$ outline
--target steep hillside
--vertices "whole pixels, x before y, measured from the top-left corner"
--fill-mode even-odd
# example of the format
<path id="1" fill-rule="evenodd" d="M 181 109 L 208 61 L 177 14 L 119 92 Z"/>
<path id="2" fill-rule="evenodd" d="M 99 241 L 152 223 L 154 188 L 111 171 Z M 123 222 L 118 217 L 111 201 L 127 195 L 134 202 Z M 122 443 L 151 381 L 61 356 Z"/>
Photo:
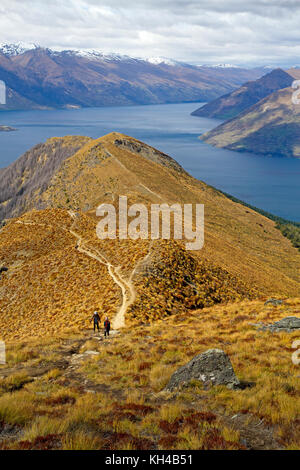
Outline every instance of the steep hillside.
<path id="1" fill-rule="evenodd" d="M 29 154 L 30 169 L 23 168 L 23 173 L 32 185 L 31 198 L 24 198 L 22 208 L 25 214 L 7 221 L 0 233 L 0 264 L 9 269 L 0 276 L 0 320 L 2 337 L 20 339 L 34 334 L 43 335 L 84 327 L 95 309 L 113 318 L 115 326 L 122 326 L 126 322 L 145 322 L 177 313 L 185 315 L 190 311 L 222 302 L 267 295 L 292 296 L 299 292 L 300 253 L 275 227 L 275 223 L 252 210 L 233 202 L 212 188 L 188 175 L 173 159 L 145 144 L 123 134 L 113 133 L 96 140 L 76 137 L 50 140 L 41 148 L 41 158 L 48 151 L 43 173 L 43 184 L 40 188 L 28 174 L 34 176 L 39 165 L 38 151 Z M 102 202 L 114 203 L 117 209 L 119 195 L 128 195 L 128 204 L 139 202 L 148 205 L 152 203 L 203 203 L 205 207 L 205 245 L 201 251 L 186 251 L 184 240 L 121 240 L 117 239 L 98 240 L 95 228 L 99 220 L 95 214 L 95 208 Z M 75 153 L 69 157 L 60 153 L 62 145 L 67 145 L 68 152 L 73 147 Z M 54 161 L 52 166 L 47 163 L 51 147 Z M 20 212 L 20 205 L 11 206 L 12 213 Z M 36 206 L 42 210 L 29 210 Z"/>
<path id="2" fill-rule="evenodd" d="M 218 147 L 239 151 L 245 151 L 268 155 L 274 155 L 286 157 L 300 157 L 300 106 L 292 103 L 292 95 L 295 90 L 291 88 L 287 88 L 273 93 L 252 107 L 240 114 L 236 118 L 222 124 L 211 131 L 201 136 L 202 140 Z"/>
<path id="3" fill-rule="evenodd" d="M 200 108 L 194 111 L 191 115 L 202 117 L 214 118 L 224 120 L 234 118 L 243 111 L 257 103 L 262 99 L 274 92 L 281 89 L 291 86 L 294 79 L 289 73 L 287 73 L 280 69 L 276 69 L 265 75 L 261 78 L 255 81 L 248 82 L 236 90 L 212 101 Z"/>
<path id="4" fill-rule="evenodd" d="M 48 181 L 60 167 L 63 160 L 73 155 L 76 151 L 90 140 L 88 137 L 73 137 L 55 138 L 51 138 L 44 144 L 39 144 L 27 152 L 11 165 L 0 172 L 0 221 L 7 217 L 15 216 L 34 207 L 39 208 L 39 196 L 48 186 Z"/>
<path id="5" fill-rule="evenodd" d="M 179 243 L 158 241 L 153 244 L 146 241 L 101 241 L 96 238 L 96 224 L 90 217 L 79 215 L 72 217 L 72 213 L 61 210 L 33 211 L 12 222 L 2 229 L 0 240 L 0 260 L 9 269 L 1 278 L 1 337 L 19 339 L 36 335 L 45 335 L 45 325 L 49 334 L 87 327 L 94 309 L 98 309 L 102 316 L 109 315 L 113 320 L 113 327 L 124 326 L 123 314 L 126 314 L 126 322 L 142 322 L 151 321 L 180 312 L 185 314 L 188 310 L 223 302 L 255 297 L 256 292 L 239 279 L 206 260 L 189 255 Z"/>
<path id="6" fill-rule="evenodd" d="M 300 68 L 292 68 L 288 70 L 288 73 L 295 79 L 300 79 Z"/>
<path id="7" fill-rule="evenodd" d="M 232 90 L 246 80 L 258 78 L 261 74 L 260 70 L 232 69 L 217 69 L 206 67 L 198 67 L 177 62 L 151 61 L 115 55 L 107 56 L 100 53 L 83 53 L 79 51 L 56 51 L 35 47 L 29 50 L 9 47 L 1 47 L 0 52 L 0 79 L 5 81 L 8 91 L 7 104 L 0 109 L 18 109 L 77 106 L 81 107 L 90 106 L 113 106 L 194 101 L 206 101 Z"/>

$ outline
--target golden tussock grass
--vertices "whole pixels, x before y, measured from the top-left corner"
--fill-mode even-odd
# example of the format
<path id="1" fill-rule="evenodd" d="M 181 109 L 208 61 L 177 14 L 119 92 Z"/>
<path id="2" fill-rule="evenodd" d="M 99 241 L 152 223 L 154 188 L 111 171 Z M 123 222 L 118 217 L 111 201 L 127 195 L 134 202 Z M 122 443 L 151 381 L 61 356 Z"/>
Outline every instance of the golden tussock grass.
<path id="1" fill-rule="evenodd" d="M 21 433 L 16 439 L 5 444 L 14 448 L 25 446 L 58 446 L 64 449 L 100 448 L 129 449 L 141 448 L 192 449 L 230 449 L 243 448 L 245 439 L 257 445 L 257 438 L 265 441 L 259 448 L 299 448 L 299 367 L 291 362 L 291 343 L 300 337 L 298 333 L 274 333 L 259 331 L 251 324 L 259 321 L 272 322 L 289 315 L 300 316 L 300 299 L 291 299 L 279 307 L 266 306 L 260 301 L 248 301 L 207 308 L 192 312 L 188 318 L 176 315 L 152 325 L 124 330 L 121 334 L 99 345 L 100 355 L 79 362 L 76 371 L 79 378 L 68 378 L 64 371 L 54 368 L 34 381 L 28 382 L 25 375 L 10 379 L 10 383 L 19 385 L 21 389 L 8 393 L 3 389 L 0 398 L 0 420 L 21 427 Z M 174 370 L 187 362 L 195 355 L 214 347 L 223 349 L 229 356 L 239 380 L 255 382 L 253 387 L 234 391 L 221 386 L 209 388 L 194 380 L 185 388 L 174 393 L 164 392 L 164 388 Z M 63 356 L 63 345 L 84 338 L 79 335 L 65 336 L 59 340 L 43 340 L 40 346 L 40 355 L 52 348 Z M 94 387 L 103 388 L 103 392 L 87 393 L 82 386 L 85 379 Z M 87 337 L 83 350 L 88 349 L 95 342 Z M 39 346 L 38 340 L 31 346 L 34 353 Z M 239 416 L 236 424 L 231 416 Z"/>

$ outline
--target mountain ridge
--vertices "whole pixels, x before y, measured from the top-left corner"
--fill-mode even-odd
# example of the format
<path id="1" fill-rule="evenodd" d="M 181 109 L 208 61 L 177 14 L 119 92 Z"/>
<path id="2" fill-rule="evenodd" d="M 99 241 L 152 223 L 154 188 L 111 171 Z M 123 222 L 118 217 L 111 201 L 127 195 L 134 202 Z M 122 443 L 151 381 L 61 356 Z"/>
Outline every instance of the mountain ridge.
<path id="1" fill-rule="evenodd" d="M 161 60 L 157 61 L 133 58 L 116 54 L 108 55 L 96 51 L 55 51 L 37 46 L 30 49 L 7 46 L 0 49 L 0 79 L 6 82 L 8 97 L 6 106 L 0 104 L 0 109 L 61 108 L 71 106 L 79 107 L 100 106 L 113 106 L 180 102 L 203 101 L 214 98 L 234 88 L 250 78 L 257 78 L 262 73 L 257 70 L 237 69 L 215 69 L 190 65 L 181 62 Z"/>
<path id="2" fill-rule="evenodd" d="M 19 171 L 19 184 L 24 178 L 25 190 L 19 194 L 30 194 L 5 223 L 0 232 L 0 263 L 9 269 L 2 276 L 0 283 L 1 299 L 1 319 L 15 319 L 15 312 L 19 312 L 21 321 L 15 333 L 14 322 L 7 324 L 7 337 L 28 336 L 40 321 L 47 321 L 49 334 L 63 330 L 71 322 L 75 328 L 83 328 L 90 308 L 99 309 L 113 318 L 124 304 L 127 322 L 137 323 L 157 320 L 173 314 L 188 315 L 190 311 L 217 303 L 275 295 L 288 296 L 296 295 L 299 290 L 300 254 L 275 226 L 274 222 L 254 211 L 232 201 L 213 188 L 187 174 L 173 159 L 144 143 L 125 135 L 115 132 L 94 140 L 82 137 L 55 139 L 42 145 L 26 157 L 33 167 Z M 205 243 L 202 250 L 190 252 L 185 249 L 185 240 L 115 239 L 100 240 L 96 234 L 97 222 L 96 209 L 100 203 L 113 204 L 118 211 L 118 195 L 127 195 L 129 205 L 140 202 L 149 208 L 151 204 L 174 203 L 205 204 Z M 41 157 L 47 172 L 42 188 L 35 185 L 37 166 L 41 166 Z M 123 287 L 122 292 L 110 274 L 112 270 Z M 135 292 L 133 297 L 128 289 L 131 281 Z M 28 181 L 32 182 L 32 191 L 27 187 Z M 64 144 L 66 154 L 60 155 Z M 48 162 L 52 155 L 53 165 Z"/>
<path id="3" fill-rule="evenodd" d="M 200 137 L 204 141 L 217 147 L 243 152 L 246 151 L 264 155 L 300 158 L 300 106 L 292 103 L 292 96 L 295 90 L 292 88 L 286 88 L 275 92 L 263 99 L 234 118 L 223 123 Z"/>
<path id="4" fill-rule="evenodd" d="M 248 82 L 244 84 L 239 88 L 228 94 L 224 95 L 209 103 L 191 113 L 193 116 L 206 117 L 226 120 L 231 119 L 260 101 L 262 99 L 274 92 L 292 85 L 294 78 L 288 73 L 279 68 L 272 71 L 255 81 Z"/>

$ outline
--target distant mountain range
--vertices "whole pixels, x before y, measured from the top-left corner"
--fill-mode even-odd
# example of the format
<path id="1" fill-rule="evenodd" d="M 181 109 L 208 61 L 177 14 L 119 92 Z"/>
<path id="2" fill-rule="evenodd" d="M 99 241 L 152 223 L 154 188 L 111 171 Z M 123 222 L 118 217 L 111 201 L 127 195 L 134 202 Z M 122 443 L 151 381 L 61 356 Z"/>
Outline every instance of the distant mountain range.
<path id="1" fill-rule="evenodd" d="M 159 57 L 153 57 L 142 59 L 116 54 L 104 54 L 98 51 L 84 50 L 75 51 L 71 50 L 58 51 L 25 44 L 1 44 L 0 49 L 0 79 L 7 84 L 7 105 L 0 105 L 0 109 L 32 109 L 101 106 L 111 106 L 201 101 L 208 101 L 232 91 L 246 81 L 258 79 L 263 73 L 262 69 L 246 69 L 228 66 L 197 66 Z"/>
<path id="2" fill-rule="evenodd" d="M 280 69 L 276 69 L 257 80 L 248 82 L 241 87 L 235 90 L 230 93 L 220 97 L 199 108 L 192 113 L 192 115 L 219 119 L 230 119 L 237 116 L 240 113 L 275 91 L 290 86 L 294 79 L 291 75 Z"/>

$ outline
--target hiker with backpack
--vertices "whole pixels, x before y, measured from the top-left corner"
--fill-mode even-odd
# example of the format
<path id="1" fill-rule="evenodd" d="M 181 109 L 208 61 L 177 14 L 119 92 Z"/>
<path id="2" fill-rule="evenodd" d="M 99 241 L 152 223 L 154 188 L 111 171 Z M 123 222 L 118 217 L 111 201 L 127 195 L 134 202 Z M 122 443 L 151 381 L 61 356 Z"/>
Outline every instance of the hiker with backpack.
<path id="1" fill-rule="evenodd" d="M 99 332 L 100 330 L 99 326 L 100 318 L 100 317 L 97 311 L 95 311 L 92 318 L 94 325 L 94 333 L 96 329 L 96 327 Z"/>
<path id="2" fill-rule="evenodd" d="M 109 336 L 110 328 L 110 322 L 108 318 L 109 317 L 106 317 L 104 323 L 104 337 Z"/>

